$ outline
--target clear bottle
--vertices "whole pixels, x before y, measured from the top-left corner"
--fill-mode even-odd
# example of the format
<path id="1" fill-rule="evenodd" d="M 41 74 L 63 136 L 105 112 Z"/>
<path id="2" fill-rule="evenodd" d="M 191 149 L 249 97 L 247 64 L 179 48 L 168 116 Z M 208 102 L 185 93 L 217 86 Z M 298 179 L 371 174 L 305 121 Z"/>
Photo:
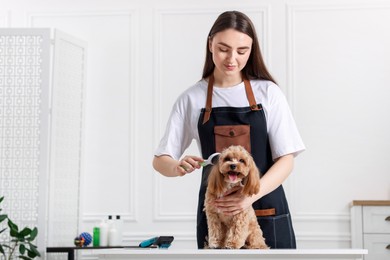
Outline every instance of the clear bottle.
<path id="1" fill-rule="evenodd" d="M 108 234 L 108 246 L 112 247 L 115 246 L 119 246 L 118 232 L 116 226 L 116 224 L 113 220 L 110 224 L 110 226 Z"/>
<path id="2" fill-rule="evenodd" d="M 109 226 L 106 220 L 105 219 L 100 223 L 99 227 L 100 231 L 100 245 L 101 247 L 105 247 L 108 246 L 108 238 Z"/>
<path id="3" fill-rule="evenodd" d="M 118 234 L 118 245 L 121 246 L 122 246 L 123 240 L 123 220 L 122 220 L 120 215 L 116 215 L 116 227 Z"/>

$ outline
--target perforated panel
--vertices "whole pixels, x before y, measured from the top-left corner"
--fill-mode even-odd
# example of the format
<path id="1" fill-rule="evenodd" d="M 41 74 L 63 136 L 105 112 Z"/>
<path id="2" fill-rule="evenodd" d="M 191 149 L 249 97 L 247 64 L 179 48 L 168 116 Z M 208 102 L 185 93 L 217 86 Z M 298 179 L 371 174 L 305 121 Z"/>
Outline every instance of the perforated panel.
<path id="1" fill-rule="evenodd" d="M 0 29 L 0 195 L 6 197 L 2 204 L 5 213 L 20 226 L 38 227 L 39 232 L 37 244 L 41 253 L 45 251 L 46 246 L 72 246 L 74 237 L 79 234 L 79 212 L 81 168 L 82 162 L 82 135 L 84 96 L 85 44 L 63 33 L 55 32 L 54 50 L 50 44 L 50 29 Z M 0 238 L 3 241 L 8 240 L 8 232 L 4 232 Z M 49 259 L 64 259 L 63 256 L 50 256 Z M 49 74 L 53 72 L 52 85 L 49 85 Z M 50 90 L 52 95 L 50 111 L 49 107 Z M 5 222 L 1 229 L 6 227 Z"/>
<path id="2" fill-rule="evenodd" d="M 80 178 L 81 174 L 83 109 L 84 83 L 85 51 L 85 47 L 83 43 L 66 34 L 56 31 L 55 35 L 54 50 L 54 65 L 53 88 L 52 115 L 51 164 L 50 196 L 48 242 L 49 246 L 72 246 L 74 238 L 78 235 L 79 219 Z"/>
<path id="3" fill-rule="evenodd" d="M 0 196 L 4 196 L 3 209 L 15 223 L 22 227 L 27 226 L 31 227 L 40 225 L 38 215 L 45 210 L 45 203 L 41 200 L 45 187 L 39 182 L 45 179 L 47 151 L 46 147 L 47 141 L 47 121 L 41 118 L 48 117 L 47 100 L 44 98 L 48 90 L 49 62 L 49 30 L 41 30 L 0 29 L 0 36 L 0 172 Z M 8 232 L 3 232 L 0 240 L 6 240 Z M 45 232 L 45 226 L 40 226 L 40 232 Z"/>

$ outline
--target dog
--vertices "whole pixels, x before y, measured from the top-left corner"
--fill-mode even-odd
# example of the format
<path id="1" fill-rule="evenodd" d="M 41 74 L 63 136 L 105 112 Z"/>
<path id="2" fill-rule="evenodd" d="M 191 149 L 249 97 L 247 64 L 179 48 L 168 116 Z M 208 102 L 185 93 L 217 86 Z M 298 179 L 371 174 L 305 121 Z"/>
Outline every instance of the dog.
<path id="1" fill-rule="evenodd" d="M 214 205 L 214 201 L 228 193 L 231 188 L 238 186 L 242 186 L 242 194 L 245 196 L 250 196 L 258 193 L 260 188 L 260 180 L 259 171 L 251 155 L 241 146 L 230 146 L 222 151 L 216 164 L 212 168 L 208 178 L 208 184 L 205 196 L 205 205 L 204 209 L 207 217 L 208 229 L 208 236 L 206 240 L 205 248 L 214 249 L 238 249 L 242 248 L 251 249 L 268 249 L 261 229 L 257 221 L 254 209 L 251 207 L 233 216 L 227 215 L 219 211 Z"/>

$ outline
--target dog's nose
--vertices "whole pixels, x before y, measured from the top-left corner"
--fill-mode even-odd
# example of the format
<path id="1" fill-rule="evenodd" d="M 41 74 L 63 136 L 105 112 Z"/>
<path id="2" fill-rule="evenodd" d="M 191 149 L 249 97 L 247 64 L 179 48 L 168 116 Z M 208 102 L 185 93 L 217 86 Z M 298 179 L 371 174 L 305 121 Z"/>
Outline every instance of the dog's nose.
<path id="1" fill-rule="evenodd" d="M 231 164 L 230 167 L 231 170 L 234 170 L 238 167 L 234 164 Z"/>

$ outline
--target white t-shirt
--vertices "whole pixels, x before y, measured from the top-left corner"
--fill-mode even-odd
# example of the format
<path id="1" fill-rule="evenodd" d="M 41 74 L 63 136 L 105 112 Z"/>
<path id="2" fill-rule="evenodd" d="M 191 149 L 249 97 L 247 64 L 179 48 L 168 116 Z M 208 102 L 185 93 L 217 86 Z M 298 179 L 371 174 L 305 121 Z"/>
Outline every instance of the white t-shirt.
<path id="1" fill-rule="evenodd" d="M 259 80 L 250 80 L 256 102 L 262 104 L 267 123 L 267 128 L 273 160 L 287 154 L 294 154 L 294 156 L 306 149 L 298 131 L 297 127 L 286 99 L 280 88 L 271 81 Z M 172 109 L 167 125 L 165 133 L 155 153 L 156 156 L 165 155 L 169 155 L 177 161 L 195 138 L 200 152 L 200 141 L 197 127 L 201 109 L 205 107 L 208 82 L 202 79 L 179 96 Z M 217 86 L 213 86 L 212 107 L 249 107 L 244 84 L 243 82 L 238 85 L 226 88 L 222 88 Z"/>

